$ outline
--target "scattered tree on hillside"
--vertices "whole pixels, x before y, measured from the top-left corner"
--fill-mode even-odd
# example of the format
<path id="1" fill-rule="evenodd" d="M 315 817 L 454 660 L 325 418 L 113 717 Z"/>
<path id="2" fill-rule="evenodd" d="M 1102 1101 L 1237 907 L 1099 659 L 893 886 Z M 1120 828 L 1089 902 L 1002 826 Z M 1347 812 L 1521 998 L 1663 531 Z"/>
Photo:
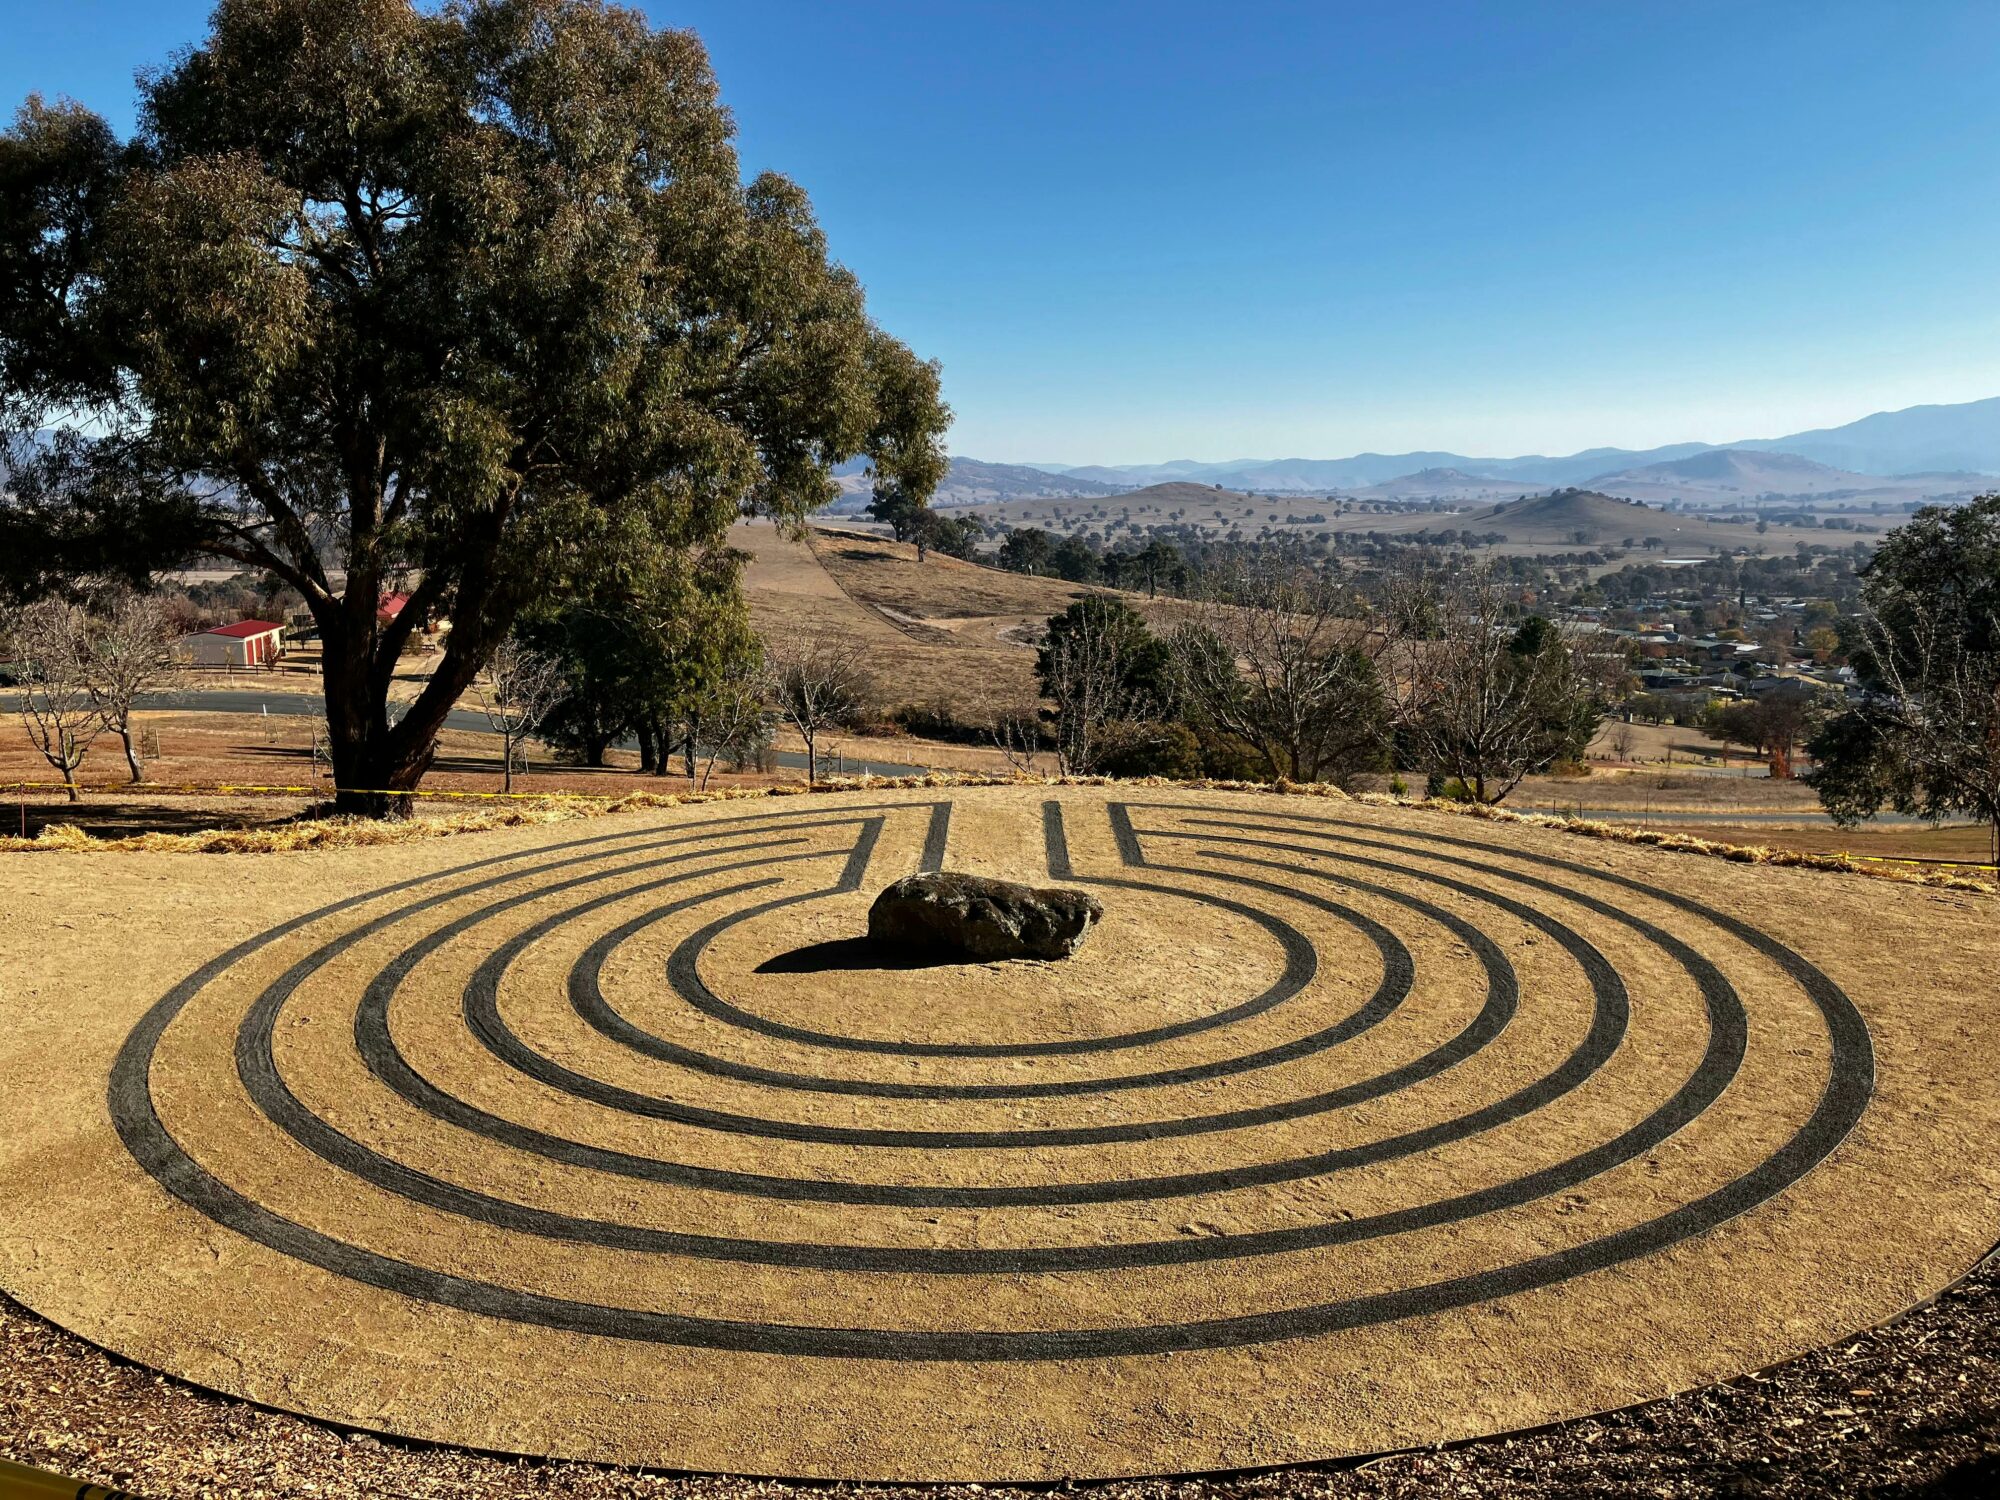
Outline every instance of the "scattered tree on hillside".
<path id="1" fill-rule="evenodd" d="M 1130 555 L 1128 566 L 1143 579 L 1149 598 L 1157 597 L 1159 586 L 1163 579 L 1170 579 L 1185 572 L 1185 561 L 1179 548 L 1161 538 L 1152 538 L 1139 552 Z"/>
<path id="2" fill-rule="evenodd" d="M 1055 545 L 1048 559 L 1048 572 L 1068 582 L 1087 584 L 1098 581 L 1101 571 L 1098 555 L 1089 542 L 1079 536 L 1068 535 Z"/>
<path id="3" fill-rule="evenodd" d="M 836 495 L 831 466 L 864 453 L 880 478 L 921 499 L 945 473 L 937 371 L 871 323 L 856 279 L 832 261 L 802 191 L 771 173 L 745 183 L 706 55 L 691 32 L 652 30 L 637 11 L 588 0 L 221 0 L 206 40 L 142 81 L 139 138 L 128 143 L 81 106 L 29 101 L 0 141 L 0 433 L 72 426 L 55 442 L 16 444 L 0 522 L 0 572 L 34 578 L 145 571 L 196 556 L 222 556 L 271 573 L 302 594 L 319 630 L 337 803 L 346 811 L 399 816 L 429 765 L 446 715 L 520 617 L 580 596 L 594 572 L 630 549 L 715 543 L 746 506 L 794 522 Z M 450 626 L 422 693 L 391 723 L 387 688 L 411 630 L 433 616 Z M 380 604 L 402 575 L 414 579 L 409 606 L 385 620 Z"/>
<path id="4" fill-rule="evenodd" d="M 22 608 L 13 618 L 11 634 L 20 678 L 20 716 L 32 746 L 61 776 L 68 800 L 74 804 L 80 797 L 75 777 L 92 743 L 106 725 L 92 695 L 92 622 L 82 603 L 50 596 Z"/>
<path id="5" fill-rule="evenodd" d="M 781 716 L 796 730 L 805 745 L 807 785 L 817 784 L 818 740 L 827 730 L 852 725 L 860 719 L 874 696 L 874 684 L 860 647 L 821 639 L 772 644 L 768 651 L 770 689 Z"/>
<path id="6" fill-rule="evenodd" d="M 1254 747 L 1273 777 L 1346 784 L 1355 775 L 1380 765 L 1388 735 L 1388 700 L 1377 664 L 1363 647 L 1368 635 L 1359 604 L 1320 570 L 1279 564 L 1245 572 L 1201 604 L 1197 617 L 1170 636 L 1177 681 L 1188 712 Z"/>
<path id="7" fill-rule="evenodd" d="M 949 516 L 926 508 L 925 517 L 915 537 L 921 562 L 930 550 L 963 560 L 972 558 L 978 542 L 984 535 L 984 527 L 970 515 Z"/>
<path id="8" fill-rule="evenodd" d="M 1039 576 L 1050 572 L 1052 557 L 1055 549 L 1053 540 L 1047 531 L 1033 527 L 1021 527 L 1009 532 L 1002 542 L 998 552 L 1000 566 L 1010 571 Z"/>
<path id="9" fill-rule="evenodd" d="M 712 549 L 697 555 L 678 554 L 668 559 L 633 603 L 629 627 L 638 637 L 636 656 L 639 672 L 631 686 L 633 717 L 641 748 L 642 768 L 667 776 L 675 746 L 679 745 L 686 774 L 693 780 L 702 737 L 711 727 L 707 722 L 741 692 L 758 692 L 763 668 L 763 649 L 751 623 L 739 583 L 745 556 L 730 549 Z"/>
<path id="10" fill-rule="evenodd" d="M 2000 496 L 1985 496 L 1957 508 L 1924 507 L 1908 524 L 1889 533 L 1863 573 L 1866 606 L 1851 659 L 1865 692 L 1854 706 L 1828 720 L 1809 744 L 1817 766 L 1806 778 L 1836 821 L 1848 827 L 1885 807 L 1934 820 L 1954 815 L 1978 818 L 1990 828 L 1993 860 L 2000 864 Z"/>
<path id="11" fill-rule="evenodd" d="M 678 747 L 691 778 L 711 699 L 757 678 L 763 658 L 739 587 L 743 555 L 727 548 L 636 551 L 621 560 L 616 572 L 599 578 L 586 599 L 524 621 L 520 631 L 527 645 L 561 662 L 564 689 L 544 720 L 543 735 L 566 759 L 601 767 L 609 747 L 630 735 L 639 742 L 641 771 L 668 776 Z"/>
<path id="12" fill-rule="evenodd" d="M 485 681 L 476 691 L 489 726 L 502 737 L 503 754 L 503 793 L 511 793 L 517 745 L 536 732 L 565 691 L 562 662 L 524 644 L 518 635 L 511 634 L 495 647 L 488 661 Z"/>
<path id="13" fill-rule="evenodd" d="M 117 585 L 96 598 L 94 616 L 88 621 L 88 688 L 94 707 L 105 728 L 119 737 L 133 784 L 143 780 L 143 769 L 132 722 L 137 698 L 167 675 L 169 652 L 174 636 L 165 602 L 160 596 Z"/>
<path id="14" fill-rule="evenodd" d="M 933 549 L 954 557 L 969 558 L 985 529 L 977 517 L 970 515 L 947 516 L 924 501 L 913 497 L 899 485 L 879 484 L 866 511 L 873 518 L 889 525 L 895 540 L 915 545 L 921 563 Z"/>

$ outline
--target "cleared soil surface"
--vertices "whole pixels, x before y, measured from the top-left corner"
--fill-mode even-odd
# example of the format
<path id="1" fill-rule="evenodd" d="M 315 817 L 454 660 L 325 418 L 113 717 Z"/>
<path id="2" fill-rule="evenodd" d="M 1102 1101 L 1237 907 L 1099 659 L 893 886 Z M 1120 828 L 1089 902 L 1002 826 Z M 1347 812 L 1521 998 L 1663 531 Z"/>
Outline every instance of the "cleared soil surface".
<path id="1" fill-rule="evenodd" d="M 1526 1434 L 1342 1463 L 1176 1479 L 1118 1481 L 1065 1487 L 1104 1500 L 1271 1500 L 1307 1494 L 1337 1500 L 1600 1500 L 1607 1496 L 1699 1500 L 1823 1500 L 1984 1500 L 2000 1486 L 2000 1274 L 1988 1266 L 1908 1318 L 1766 1371 L 1647 1405 Z M 93 1482 L 129 1487 L 156 1500 L 203 1500 L 216 1495 L 428 1500 L 745 1500 L 826 1495 L 824 1486 L 499 1457 L 342 1429 L 202 1391 L 106 1353 L 0 1298 L 0 1454 Z M 841 1492 L 883 1500 L 915 1495 L 1029 1500 L 1047 1488 L 845 1485 Z"/>
<path id="2" fill-rule="evenodd" d="M 1643 1412 L 1347 1472 L 1225 1480 L 1220 1491 L 1567 1493 L 1609 1478 L 1676 1495 L 1849 1471 L 1877 1488 L 1985 1460 L 1991 1317 L 1974 1301 L 1935 1367 L 1900 1333 L 1855 1337 L 1951 1286 L 2000 1238 L 2000 1101 L 1991 1088 L 1993 898 L 1587 843 L 1556 832 L 1328 800 L 1187 790 L 994 788 L 735 803 L 381 849 L 231 858 L 30 854 L 0 862 L 0 1194 L 0 1284 L 22 1304 L 147 1367 L 331 1424 L 490 1449 L 683 1469 L 981 1482 L 1261 1467 L 1455 1442 L 1735 1383 Z M 325 1427 L 189 1394 L 10 1313 L 5 1346 L 44 1382 L 25 1457 L 101 1472 L 113 1413 L 135 1416 L 110 1455 L 141 1493 L 184 1494 L 290 1450 L 268 1492 L 652 1493 L 602 1471 L 339 1440 Z M 934 865 L 1096 887 L 1108 917 L 1066 965 L 912 965 L 854 946 L 870 895 L 895 874 Z M 1776 1382 L 1738 1377 L 1834 1345 Z M 198 1478 L 185 1434 L 216 1437 Z"/>

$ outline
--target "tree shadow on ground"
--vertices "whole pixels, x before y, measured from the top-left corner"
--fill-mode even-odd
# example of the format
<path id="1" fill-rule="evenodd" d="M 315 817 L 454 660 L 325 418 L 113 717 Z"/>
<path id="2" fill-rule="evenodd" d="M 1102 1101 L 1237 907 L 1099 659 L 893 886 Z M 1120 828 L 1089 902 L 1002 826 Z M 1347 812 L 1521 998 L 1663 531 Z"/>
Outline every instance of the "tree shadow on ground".
<path id="1" fill-rule="evenodd" d="M 115 839 L 146 833 L 194 833 L 220 828 L 238 829 L 274 825 L 291 820 L 294 810 L 281 804 L 265 809 L 221 809 L 211 806 L 181 806 L 160 802 L 110 802 L 87 798 L 84 802 L 28 804 L 24 823 L 13 809 L 0 818 L 0 832 L 36 837 L 47 825 L 72 824 L 91 838 Z"/>

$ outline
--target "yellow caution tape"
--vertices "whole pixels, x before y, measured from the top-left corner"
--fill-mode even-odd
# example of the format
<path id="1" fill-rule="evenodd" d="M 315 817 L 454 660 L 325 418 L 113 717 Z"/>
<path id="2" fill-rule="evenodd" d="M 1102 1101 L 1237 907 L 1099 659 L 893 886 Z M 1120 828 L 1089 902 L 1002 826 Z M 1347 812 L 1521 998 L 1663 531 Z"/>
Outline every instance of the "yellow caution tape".
<path id="1" fill-rule="evenodd" d="M 139 1500 L 138 1496 L 124 1490 L 107 1488 L 63 1478 L 55 1474 L 0 1459 L 0 1500 Z"/>
<path id="2" fill-rule="evenodd" d="M 1967 861 L 1958 861 L 1939 858 L 1907 858 L 1859 855 L 1842 851 L 1838 857 L 1852 861 L 1896 864 L 1917 867 L 1935 867 L 1981 869 L 2000 869 L 1993 862 Z"/>

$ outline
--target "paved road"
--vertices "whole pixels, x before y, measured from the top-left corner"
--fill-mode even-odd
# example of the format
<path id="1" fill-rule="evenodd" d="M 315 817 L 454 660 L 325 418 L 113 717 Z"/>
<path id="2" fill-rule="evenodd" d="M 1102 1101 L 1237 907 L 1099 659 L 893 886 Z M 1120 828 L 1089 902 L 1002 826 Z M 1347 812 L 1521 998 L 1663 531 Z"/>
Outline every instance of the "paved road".
<path id="1" fill-rule="evenodd" d="M 146 710 L 246 714 L 268 713 L 279 716 L 317 718 L 324 714 L 322 695 L 295 691 L 272 691 L 204 689 L 142 695 L 138 706 Z M 924 775 L 929 767 L 844 757 L 837 761 L 825 753 L 821 757 L 821 772 L 834 765 L 836 774 L 900 777 Z M 455 709 L 447 716 L 446 727 L 452 730 L 484 734 L 494 733 L 484 715 L 475 710 Z M 781 768 L 804 769 L 805 757 L 798 752 L 778 752 L 776 759 Z M 18 712 L 19 694 L 0 694 L 0 711 Z M 619 742 L 618 749 L 637 750 L 636 739 Z"/>

